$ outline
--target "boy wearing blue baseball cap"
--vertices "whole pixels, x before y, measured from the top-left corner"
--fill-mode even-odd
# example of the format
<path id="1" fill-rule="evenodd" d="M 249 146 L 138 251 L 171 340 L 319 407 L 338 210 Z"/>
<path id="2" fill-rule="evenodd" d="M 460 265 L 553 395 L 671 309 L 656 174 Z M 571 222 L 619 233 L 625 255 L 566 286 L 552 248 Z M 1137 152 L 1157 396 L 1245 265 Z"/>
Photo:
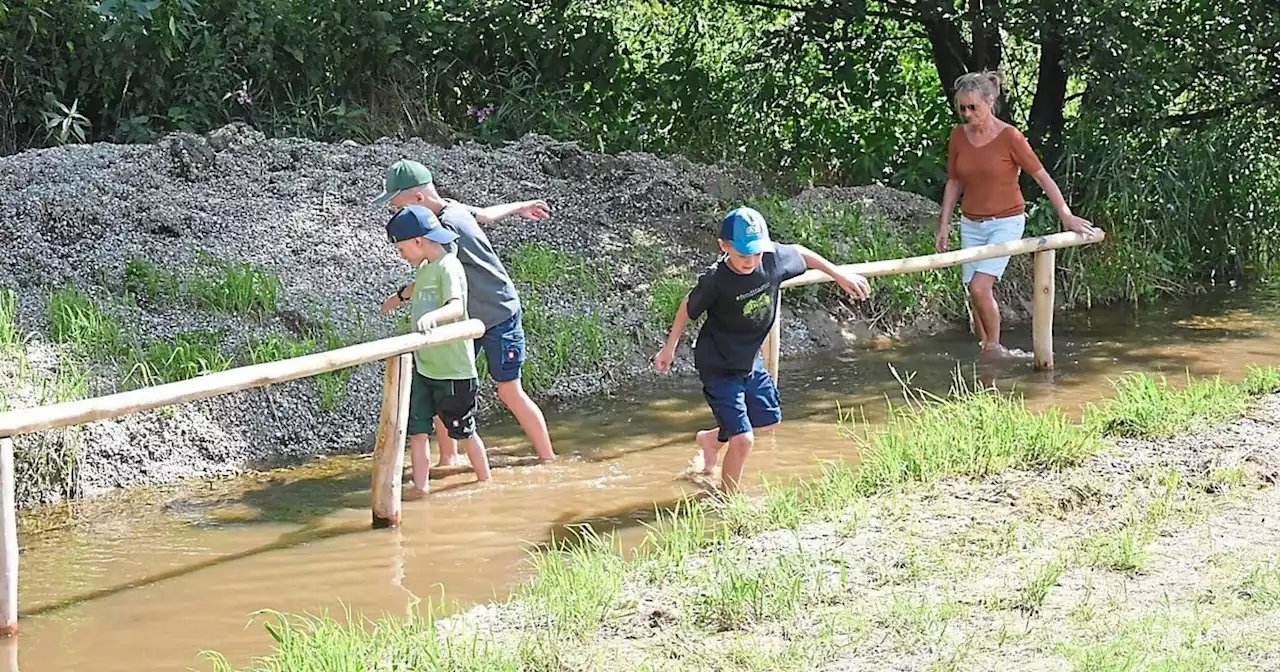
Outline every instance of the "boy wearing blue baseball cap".
<path id="1" fill-rule="evenodd" d="M 694 362 L 703 386 L 703 393 L 717 423 L 717 429 L 699 431 L 695 440 L 701 451 L 703 474 L 712 474 L 721 448 L 728 444 L 722 470 L 722 488 L 729 493 L 737 489 L 746 460 L 754 445 L 754 432 L 772 428 L 782 420 L 778 387 L 764 367 L 760 349 L 775 320 L 782 282 L 815 268 L 825 273 L 855 299 L 865 300 L 871 292 L 864 277 L 845 274 L 824 258 L 800 245 L 775 244 L 770 238 L 764 217 L 753 208 L 741 207 L 730 211 L 721 224 L 718 242 L 722 255 L 698 280 L 677 311 L 667 342 L 654 359 L 655 369 L 668 373 L 681 335 L 691 320 L 707 315 L 695 343 Z"/>
<path id="2" fill-rule="evenodd" d="M 411 452 L 412 487 L 405 490 L 404 499 L 419 499 L 427 493 L 429 473 L 428 441 L 435 428 L 434 418 L 438 416 L 449 437 L 464 445 L 479 482 L 491 479 L 486 449 L 476 430 L 475 414 L 478 377 L 471 339 L 422 348 L 416 352 L 410 399 L 407 431 Z M 410 302 L 413 323 L 419 332 L 427 333 L 437 325 L 467 319 L 467 279 L 461 261 L 444 247 L 455 242 L 459 236 L 443 226 L 431 211 L 421 206 L 413 205 L 400 210 L 387 224 L 388 239 L 397 246 L 400 256 L 417 270 Z"/>

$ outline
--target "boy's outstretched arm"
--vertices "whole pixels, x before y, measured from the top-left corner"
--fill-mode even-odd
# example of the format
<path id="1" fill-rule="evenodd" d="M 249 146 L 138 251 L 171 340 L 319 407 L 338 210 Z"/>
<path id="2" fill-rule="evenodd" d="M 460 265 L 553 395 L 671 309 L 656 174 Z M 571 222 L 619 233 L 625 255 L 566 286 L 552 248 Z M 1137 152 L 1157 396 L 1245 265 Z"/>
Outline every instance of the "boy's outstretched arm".
<path id="1" fill-rule="evenodd" d="M 857 274 L 845 274 L 823 257 L 803 246 L 797 245 L 796 247 L 804 260 L 808 268 L 820 270 L 828 275 L 845 291 L 856 299 L 865 300 L 869 298 L 870 294 L 869 284 L 865 277 Z"/>
<path id="2" fill-rule="evenodd" d="M 419 332 L 428 333 L 438 325 L 456 321 L 462 318 L 464 314 L 464 302 L 457 298 L 451 298 L 442 306 L 426 313 L 420 318 L 416 326 Z"/>
<path id="3" fill-rule="evenodd" d="M 657 370 L 663 373 L 669 372 L 680 338 L 690 321 L 688 310 L 688 295 L 682 301 L 676 313 L 667 341 L 664 346 L 655 357 L 654 365 Z"/>
<path id="4" fill-rule="evenodd" d="M 469 206 L 478 224 L 489 224 L 513 215 L 519 215 L 527 219 L 544 220 L 549 217 L 549 207 L 545 201 L 540 199 L 536 200 L 514 202 L 484 207 Z"/>

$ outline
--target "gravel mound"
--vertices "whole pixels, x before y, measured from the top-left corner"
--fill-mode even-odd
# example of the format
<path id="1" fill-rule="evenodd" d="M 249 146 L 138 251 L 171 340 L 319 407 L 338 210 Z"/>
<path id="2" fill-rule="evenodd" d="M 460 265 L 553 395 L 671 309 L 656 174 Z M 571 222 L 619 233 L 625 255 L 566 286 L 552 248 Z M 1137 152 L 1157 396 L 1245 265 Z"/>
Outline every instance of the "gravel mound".
<path id="1" fill-rule="evenodd" d="M 295 139 L 268 139 L 250 127 L 234 124 L 204 135 L 173 134 L 152 145 L 77 144 L 0 158 L 0 285 L 18 292 L 20 328 L 27 340 L 24 354 L 35 381 L 55 376 L 67 347 L 49 340 L 48 298 L 70 282 L 144 343 L 172 341 L 179 333 L 211 330 L 221 334 L 224 354 L 241 353 L 251 340 L 269 334 L 294 338 L 323 323 L 357 341 L 394 334 L 395 320 L 379 313 L 380 302 L 411 275 L 383 235 L 386 211 L 370 204 L 387 165 L 406 156 L 430 166 L 443 195 L 477 205 L 541 198 L 549 203 L 553 216 L 543 223 L 512 218 L 487 226 L 492 242 L 507 261 L 521 244 L 538 243 L 584 258 L 592 268 L 607 269 L 607 282 L 593 294 L 547 291 L 533 298 L 545 314 L 569 317 L 594 313 L 625 347 L 621 361 L 598 361 L 561 374 L 543 396 L 575 398 L 643 375 L 666 327 L 651 318 L 648 291 L 656 273 L 688 272 L 705 266 L 713 256 L 714 221 L 723 209 L 766 192 L 760 177 L 730 164 L 705 165 L 635 153 L 603 155 L 535 134 L 496 149 L 468 142 L 446 148 L 420 141 L 328 144 Z M 380 404 L 382 366 L 372 364 L 353 371 L 338 407 L 322 411 L 315 381 L 298 381 L 84 427 L 82 460 L 72 483 L 20 494 L 23 503 L 185 477 L 224 474 L 328 453 L 371 450 Z M 182 280 L 200 275 L 207 258 L 255 264 L 281 279 L 280 309 L 258 317 L 202 309 L 180 300 L 132 300 L 120 291 L 127 259 L 141 258 Z M 894 214 L 922 206 L 892 190 L 813 190 L 801 200 L 832 193 L 884 201 Z M 127 372 L 103 357 L 88 364 L 88 382 L 93 393 L 113 392 Z M 5 391 L 10 408 L 41 404 L 34 382 Z M 19 437 L 18 448 L 32 460 L 49 437 Z M 801 328 L 786 351 L 794 352 L 805 335 Z M 481 404 L 492 408 L 491 390 L 486 389 Z M 686 360 L 676 370 L 692 370 Z"/>

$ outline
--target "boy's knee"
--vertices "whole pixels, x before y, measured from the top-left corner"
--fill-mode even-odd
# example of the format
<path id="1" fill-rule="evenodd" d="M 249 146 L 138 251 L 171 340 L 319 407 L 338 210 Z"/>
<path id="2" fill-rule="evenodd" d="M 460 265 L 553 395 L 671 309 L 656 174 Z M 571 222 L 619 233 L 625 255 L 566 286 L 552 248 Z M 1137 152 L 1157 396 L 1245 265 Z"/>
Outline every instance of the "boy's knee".
<path id="1" fill-rule="evenodd" d="M 500 382 L 496 384 L 498 395 L 505 405 L 509 406 L 515 403 L 523 402 L 526 396 L 522 387 L 520 379 L 517 378 L 513 380 Z"/>

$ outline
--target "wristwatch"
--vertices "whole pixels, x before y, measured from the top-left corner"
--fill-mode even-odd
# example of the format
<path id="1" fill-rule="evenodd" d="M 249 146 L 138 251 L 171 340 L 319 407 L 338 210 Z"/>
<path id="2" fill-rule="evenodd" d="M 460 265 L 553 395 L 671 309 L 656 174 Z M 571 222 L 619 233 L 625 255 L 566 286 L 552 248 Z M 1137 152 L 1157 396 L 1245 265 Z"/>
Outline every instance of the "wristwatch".
<path id="1" fill-rule="evenodd" d="M 396 296 L 403 302 L 408 301 L 408 298 L 403 295 L 404 290 L 409 286 L 407 285 L 400 287 L 397 291 Z"/>

